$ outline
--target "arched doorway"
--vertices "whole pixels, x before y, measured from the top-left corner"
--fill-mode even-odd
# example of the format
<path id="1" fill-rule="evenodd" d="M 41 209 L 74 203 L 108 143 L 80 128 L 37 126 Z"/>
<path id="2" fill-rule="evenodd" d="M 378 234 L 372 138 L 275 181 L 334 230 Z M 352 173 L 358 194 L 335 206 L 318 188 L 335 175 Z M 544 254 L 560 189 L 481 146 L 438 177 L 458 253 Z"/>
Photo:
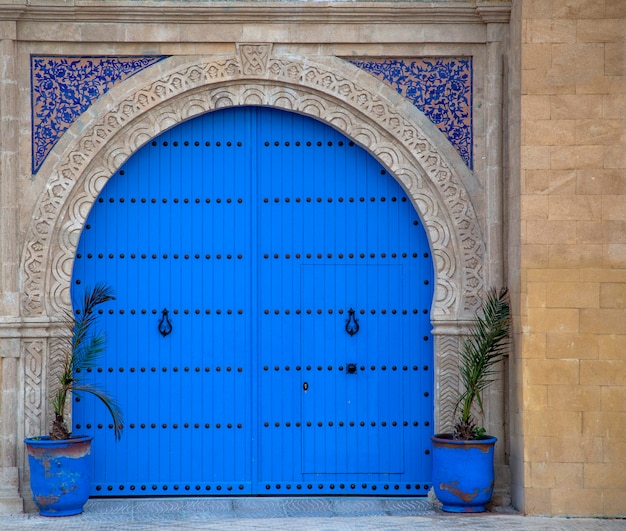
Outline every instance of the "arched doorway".
<path id="1" fill-rule="evenodd" d="M 430 486 L 429 438 L 433 428 L 433 346 L 430 321 L 434 275 L 427 235 L 407 194 L 379 162 L 343 134 L 312 118 L 267 107 L 237 107 L 205 114 L 181 124 L 153 139 L 123 164 L 102 190 L 86 221 L 74 262 L 72 289 L 75 296 L 84 285 L 106 280 L 117 289 L 117 301 L 101 316 L 110 341 L 105 362 L 92 376 L 118 397 L 127 415 L 122 443 L 113 441 L 105 411 L 88 400 L 74 403 L 74 429 L 95 435 L 99 458 L 95 463 L 93 495 L 281 494 L 425 494 Z"/>
<path id="2" fill-rule="evenodd" d="M 142 145 L 180 122 L 213 110 L 244 105 L 261 105 L 286 110 L 321 119 L 365 148 L 392 172 L 423 221 L 429 239 L 435 273 L 431 323 L 433 328 L 435 428 L 444 431 L 452 425 L 452 415 L 458 382 L 457 354 L 462 334 L 484 288 L 483 276 L 485 244 L 469 191 L 480 186 L 452 148 L 421 113 L 373 77 L 360 75 L 355 67 L 335 57 L 308 57 L 274 54 L 270 45 L 249 45 L 263 53 L 264 60 L 253 67 L 238 45 L 236 53 L 204 58 L 180 56 L 164 60 L 156 72 L 149 69 L 130 78 L 100 100 L 61 139 L 38 173 L 47 180 L 32 216 L 25 240 L 21 264 L 22 317 L 32 330 L 20 342 L 24 386 L 20 406 L 25 413 L 17 437 L 36 435 L 46 431 L 48 383 L 61 364 L 63 330 L 56 317 L 69 306 L 72 271 L 79 239 L 92 205 L 108 180 Z M 22 450 L 19 459 L 24 478 L 28 477 Z"/>

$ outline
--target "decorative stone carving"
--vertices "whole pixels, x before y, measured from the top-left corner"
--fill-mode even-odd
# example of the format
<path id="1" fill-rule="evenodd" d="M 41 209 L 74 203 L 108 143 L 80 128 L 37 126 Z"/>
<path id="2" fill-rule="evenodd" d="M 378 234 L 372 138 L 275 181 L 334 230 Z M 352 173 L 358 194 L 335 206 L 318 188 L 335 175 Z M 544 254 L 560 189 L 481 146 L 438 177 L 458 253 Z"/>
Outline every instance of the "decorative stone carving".
<path id="1" fill-rule="evenodd" d="M 255 76 L 264 77 L 268 66 L 268 62 L 272 48 L 272 44 L 240 44 L 238 43 L 236 47 L 238 56 L 243 74 L 247 76 Z"/>
<path id="2" fill-rule="evenodd" d="M 24 391 L 24 436 L 34 436 L 41 435 L 45 420 L 43 417 L 43 399 L 45 391 L 43 387 L 43 373 L 45 346 L 45 340 L 39 339 L 23 339 Z"/>
<path id="3" fill-rule="evenodd" d="M 55 337 L 48 340 L 48 357 L 46 374 L 48 394 L 51 395 L 58 389 L 58 383 L 63 370 L 64 359 L 67 343 L 67 339 L 62 337 Z M 50 411 L 46 411 L 46 419 L 50 416 L 53 417 L 51 408 Z"/>
<path id="4" fill-rule="evenodd" d="M 454 425 L 454 411 L 458 395 L 459 380 L 458 365 L 458 352 L 460 342 L 458 336 L 444 336 L 439 338 L 438 343 L 438 351 L 439 351 L 437 372 L 438 378 L 438 395 L 436 397 L 439 413 L 437 428 L 438 432 L 449 432 L 453 431 Z"/>

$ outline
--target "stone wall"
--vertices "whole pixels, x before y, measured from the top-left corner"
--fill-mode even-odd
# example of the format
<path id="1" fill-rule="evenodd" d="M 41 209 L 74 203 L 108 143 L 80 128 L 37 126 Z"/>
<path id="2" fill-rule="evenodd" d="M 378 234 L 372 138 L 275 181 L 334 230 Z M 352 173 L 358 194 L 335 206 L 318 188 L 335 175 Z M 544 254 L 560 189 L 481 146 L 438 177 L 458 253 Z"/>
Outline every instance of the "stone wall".
<path id="1" fill-rule="evenodd" d="M 520 256 L 511 256 L 510 275 L 519 277 L 519 291 L 515 296 L 519 313 L 517 350 L 520 356 L 514 371 L 516 387 L 513 395 L 513 498 L 529 514 L 576 515 L 626 515 L 626 273 L 626 74 L 625 70 L 626 2 L 617 0 L 521 0 L 514 5 L 512 36 L 519 32 L 521 43 L 521 165 L 520 182 L 511 184 L 511 243 Z M 514 149 L 511 167 L 516 165 Z M 515 219 L 519 207 L 520 221 Z"/>

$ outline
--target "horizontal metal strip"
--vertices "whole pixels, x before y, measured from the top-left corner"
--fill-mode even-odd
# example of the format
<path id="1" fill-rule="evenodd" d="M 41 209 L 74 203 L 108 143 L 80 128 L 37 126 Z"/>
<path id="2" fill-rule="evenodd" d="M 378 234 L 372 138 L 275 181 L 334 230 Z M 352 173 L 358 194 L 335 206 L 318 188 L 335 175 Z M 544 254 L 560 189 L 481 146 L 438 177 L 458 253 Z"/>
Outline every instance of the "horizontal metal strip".
<path id="1" fill-rule="evenodd" d="M 378 426 L 385 427 L 419 427 L 419 423 L 416 421 L 400 421 L 402 422 L 393 421 L 389 422 L 385 421 L 380 422 L 370 421 L 352 421 L 346 422 L 342 421 L 338 422 L 330 421 L 325 422 L 319 421 L 315 422 L 311 421 L 303 422 L 298 421 L 294 423 L 288 422 L 276 422 L 272 423 L 268 422 L 264 422 L 262 427 L 274 427 L 278 428 L 282 426 L 287 427 L 293 426 L 298 427 L 306 426 L 307 427 L 331 427 L 335 426 L 342 427 L 374 427 Z M 423 422 L 424 427 L 430 426 L 430 421 Z"/>
<path id="2" fill-rule="evenodd" d="M 358 258 L 362 259 L 369 258 L 407 258 L 419 258 L 419 252 L 408 253 L 404 252 L 400 253 L 395 252 L 388 254 L 384 252 L 382 253 L 335 253 L 287 253 L 281 256 L 288 260 L 292 258 L 299 259 L 303 257 L 307 259 L 318 258 L 316 259 L 328 258 L 330 259 L 334 257 L 341 259 L 347 258 L 350 259 Z M 275 259 L 280 259 L 281 255 L 277 253 L 270 254 L 272 253 L 263 253 L 263 258 L 268 259 L 271 257 Z M 429 253 L 423 253 L 423 258 L 429 258 Z"/>
<path id="3" fill-rule="evenodd" d="M 262 314 L 269 315 L 281 315 L 279 314 L 289 315 L 293 314 L 298 315 L 321 315 L 326 313 L 330 315 L 336 313 L 340 315 L 344 314 L 346 310 L 340 309 L 336 310 L 330 309 L 325 310 L 321 309 L 314 310 L 310 309 L 303 310 L 299 309 L 294 310 L 264 309 Z M 199 309 L 192 310 L 188 309 L 181 310 L 176 309 L 169 312 L 175 315 L 203 315 L 209 315 L 213 314 L 220 315 L 226 314 L 227 315 L 243 315 L 243 309 L 234 310 L 230 309 L 225 310 L 219 309 L 215 310 L 207 309 L 203 310 Z M 419 309 L 408 310 L 404 309 L 400 310 L 393 309 L 389 310 L 384 309 L 380 310 L 373 309 L 369 310 L 360 309 L 356 312 L 362 315 L 369 313 L 372 315 L 379 313 L 383 315 L 416 315 L 421 314 Z M 122 315 L 128 314 L 133 315 L 146 315 L 150 314 L 155 315 L 159 312 L 155 309 L 150 310 L 144 309 L 138 310 L 134 309 L 128 310 L 123 309 L 115 310 L 111 309 L 106 312 L 111 315 L 118 313 Z M 428 310 L 424 308 L 421 312 L 424 315 L 428 314 Z M 99 310 L 98 313 L 102 315 L 106 310 Z M 80 310 L 76 310 L 75 314 L 80 315 Z"/>
<path id="4" fill-rule="evenodd" d="M 192 424 L 188 423 L 178 424 L 177 423 L 171 424 L 163 423 L 159 424 L 155 423 L 141 423 L 140 424 L 132 423 L 123 425 L 131 429 L 159 429 L 177 429 L 181 428 L 186 429 L 202 429 L 200 428 L 209 429 L 235 429 L 233 428 L 242 429 L 244 424 L 239 423 L 235 424 L 231 423 L 216 423 L 212 425 L 209 423 L 196 423 Z M 96 424 L 95 429 L 113 429 L 112 424 L 105 425 L 101 424 Z M 95 427 L 91 424 L 87 423 L 84 426 L 86 430 Z M 83 424 L 76 424 L 74 428 L 79 429 L 83 428 Z"/>
<path id="5" fill-rule="evenodd" d="M 208 309 L 202 310 L 198 309 L 192 310 L 186 309 L 182 311 L 183 315 L 202 315 L 200 314 L 209 315 L 213 314 L 218 315 L 243 315 L 244 311 L 242 309 L 234 310 L 230 309 L 224 310 L 220 309 L 214 310 Z M 145 315 L 150 314 L 155 315 L 158 313 L 162 313 L 154 309 L 150 310 L 143 309 L 139 310 L 133 309 L 129 311 L 122 309 L 117 310 L 110 309 L 107 313 L 111 315 L 118 313 L 121 315 L 127 314 L 134 315 Z M 171 312 L 175 315 L 181 314 L 181 312 L 177 308 Z M 102 310 L 98 310 L 98 314 L 102 314 L 106 312 Z M 75 314 L 80 315 L 80 310 L 76 310 Z"/>
<path id="6" fill-rule="evenodd" d="M 378 201 L 381 202 L 386 202 L 388 198 L 390 202 L 407 202 L 407 197 L 402 197 L 400 198 L 393 196 L 389 198 L 382 196 L 378 198 L 373 196 L 367 198 L 363 196 L 356 197 L 349 197 L 345 198 L 341 196 L 335 198 L 331 197 L 323 198 L 318 196 L 314 198 L 310 197 L 301 198 L 299 197 L 292 198 L 288 197 L 283 198 L 275 197 L 271 200 L 268 198 L 263 198 L 263 203 L 291 203 L 292 201 L 296 203 L 332 203 L 335 201 L 339 203 L 347 202 L 352 203 L 359 202 L 357 203 L 374 202 Z M 415 219 L 412 225 L 417 225 L 418 223 Z"/>
<path id="7" fill-rule="evenodd" d="M 346 145 L 350 147 L 354 147 L 355 145 L 353 141 L 349 141 L 347 144 L 342 141 L 339 141 L 335 143 L 331 141 L 324 142 L 322 141 L 305 141 L 303 142 L 299 140 L 294 142 L 286 141 L 281 142 L 276 140 L 271 142 L 269 141 L 264 141 L 263 144 L 266 147 L 281 147 L 279 146 L 288 147 L 292 146 L 294 147 L 298 147 L 302 146 L 307 147 L 332 147 L 335 145 L 339 147 L 342 147 Z"/>
<path id="8" fill-rule="evenodd" d="M 226 493 L 249 490 L 250 486 L 249 483 L 209 483 L 201 482 L 177 483 L 172 482 L 168 483 L 155 483 L 147 482 L 145 483 L 133 483 L 96 485 L 95 490 L 99 493 L 103 494 L 116 492 L 130 494 L 128 491 L 141 493 L 144 495 L 150 492 L 168 492 L 173 493 L 181 491 L 184 492 L 214 491 Z"/>
<path id="9" fill-rule="evenodd" d="M 184 494 L 190 493 L 214 492 L 225 494 L 231 493 L 235 494 L 250 490 L 250 483 L 188 482 L 170 482 L 166 484 L 160 483 L 144 482 L 128 483 L 120 484 L 98 484 L 94 487 L 98 495 L 118 495 L 122 493 L 126 495 L 155 493 Z M 264 483 L 263 488 L 267 491 L 279 492 L 284 491 L 297 491 L 322 492 L 334 491 L 355 493 L 376 492 L 381 490 L 386 491 L 394 491 L 398 493 L 411 492 L 425 497 L 431 486 L 427 483 L 422 484 L 395 482 L 351 483 L 317 482 L 313 483 L 299 482 L 283 482 L 281 483 Z"/>
<path id="10" fill-rule="evenodd" d="M 141 197 L 139 198 L 130 196 L 130 198 L 124 197 L 115 198 L 111 197 L 106 198 L 102 197 L 98 198 L 98 203 L 104 204 L 105 203 L 113 204 L 117 203 L 146 204 L 169 204 L 167 203 L 196 205 L 203 204 L 243 204 L 243 198 L 234 199 L 229 197 L 225 198 L 219 197 L 215 198 L 207 197 L 202 198 L 198 197 L 183 197 L 182 199 L 178 197 L 164 197 L 160 198 L 152 197 Z M 282 198 L 278 197 L 271 198 L 264 197 L 262 202 L 267 204 L 274 203 L 331 203 L 335 202 L 342 203 L 346 202 L 351 203 L 364 203 L 385 202 L 389 201 L 393 203 L 399 202 L 405 203 L 409 200 L 405 197 L 392 196 L 388 197 L 382 196 L 378 197 L 372 196 L 367 197 L 363 196 L 352 197 L 352 196 L 345 197 L 341 196 L 337 197 L 301 197 L 297 196 L 293 198 L 289 197 Z"/>
<path id="11" fill-rule="evenodd" d="M 383 365 L 378 368 L 378 369 L 384 371 L 389 369 L 393 371 L 399 370 L 408 371 L 410 366 L 405 365 L 400 368 L 394 365 L 390 367 Z M 324 367 L 320 365 L 314 368 L 308 364 L 303 370 L 309 371 L 317 369 L 319 371 L 323 371 L 325 368 L 328 372 L 333 370 L 333 366 Z M 411 370 L 415 371 L 419 370 L 418 365 L 412 365 Z M 281 370 L 280 366 L 275 366 L 271 368 L 277 372 Z M 342 365 L 335 367 L 336 370 L 343 371 L 344 367 Z M 366 366 L 362 365 L 358 368 L 362 371 L 368 370 Z M 373 365 L 368 368 L 372 371 L 378 370 L 376 366 Z M 282 370 L 287 371 L 291 370 L 291 366 L 285 366 Z M 298 365 L 295 368 L 296 372 L 302 370 L 302 367 Z M 269 371 L 270 367 L 266 365 L 263 368 L 264 371 Z M 430 368 L 426 365 L 424 365 L 423 370 L 427 370 Z"/>
<path id="12" fill-rule="evenodd" d="M 321 315 L 326 313 L 330 315 L 335 313 L 342 315 L 347 310 L 341 309 L 336 310 L 330 309 L 315 309 L 317 310 L 309 309 L 303 310 L 299 309 L 293 310 L 285 309 L 287 310 L 273 309 L 275 310 L 266 309 L 262 310 L 265 315 L 275 314 L 273 315 L 278 315 L 282 313 L 286 315 L 293 313 L 297 315 Z M 421 310 L 415 309 L 410 310 L 404 309 L 400 310 L 394 309 L 389 310 L 385 309 L 378 310 L 374 309 L 367 310 L 363 309 L 354 310 L 361 315 L 368 313 L 374 315 L 378 313 L 385 315 L 389 314 L 392 315 L 406 315 L 411 314 L 415 315 L 419 314 Z M 428 310 L 424 308 L 421 312 L 423 314 L 428 314 Z"/>
<path id="13" fill-rule="evenodd" d="M 225 259 L 230 260 L 236 257 L 238 259 L 243 259 L 243 254 L 239 253 L 238 254 L 228 253 L 224 254 L 220 253 L 214 254 L 204 254 L 196 253 L 192 255 L 187 253 L 183 254 L 176 253 L 168 254 L 166 253 L 161 255 L 154 253 L 151 254 L 147 253 L 136 254 L 138 253 L 97 253 L 99 254 L 89 253 L 84 256 L 80 253 L 76 255 L 76 259 L 96 259 L 94 258 L 102 259 L 106 258 L 113 259 L 117 258 L 122 259 L 128 258 L 133 259 L 156 259 L 160 258 L 165 259 L 173 258 L 174 260 L 181 258 L 185 260 L 194 259 L 198 260 L 203 259 L 209 260 L 213 258 L 218 260 Z M 80 284 L 80 280 L 76 283 Z"/>
<path id="14" fill-rule="evenodd" d="M 195 368 L 186 367 L 180 368 L 176 366 L 171 368 L 163 367 L 160 370 L 156 367 L 141 367 L 138 369 L 134 367 L 131 367 L 127 370 L 132 373 L 139 372 L 144 373 L 149 372 L 153 373 L 160 372 L 168 372 L 168 369 L 175 373 L 180 372 L 190 373 L 193 372 L 197 373 L 202 372 L 206 373 L 211 372 L 211 368 L 207 366 L 203 367 L 193 367 Z M 213 372 L 235 372 L 242 373 L 244 369 L 241 367 L 234 368 L 229 366 L 225 367 L 217 366 L 213 368 Z M 113 367 L 106 368 L 99 367 L 97 368 L 92 368 L 86 369 L 86 373 L 96 372 L 100 373 L 105 372 L 113 373 L 117 371 Z M 118 367 L 117 372 L 124 372 L 126 368 L 122 367 Z M 76 372 L 80 373 L 81 369 L 77 369 Z"/>
<path id="15" fill-rule="evenodd" d="M 343 147 L 345 146 L 352 147 L 356 146 L 352 140 L 347 142 L 341 141 L 336 142 L 330 141 L 310 140 L 304 141 L 298 140 L 294 142 L 290 141 L 277 141 L 279 140 L 269 141 L 262 141 L 262 145 L 266 147 L 334 147 L 332 146 Z M 159 144 L 164 147 L 235 147 L 241 147 L 244 145 L 243 141 L 227 141 L 185 140 L 183 141 L 163 141 Z M 156 141 L 152 141 L 150 146 L 155 147 L 160 143 Z"/>
<path id="16" fill-rule="evenodd" d="M 309 140 L 305 141 L 298 140 L 294 142 L 290 141 L 267 141 L 263 141 L 263 146 L 268 147 L 331 147 L 335 146 L 342 147 L 346 146 L 354 148 L 355 144 L 352 140 L 347 142 L 341 141 L 336 142 L 330 141 L 314 141 Z M 170 142 L 166 141 L 160 142 L 160 146 L 169 147 L 202 147 L 234 147 L 232 146 L 243 147 L 243 141 L 225 141 L 189 140 L 185 140 L 181 142 L 177 141 Z M 158 141 L 152 141 L 151 146 L 155 147 L 159 145 Z"/>
<path id="17" fill-rule="evenodd" d="M 190 253 L 165 253 L 161 254 L 155 253 L 119 253 L 101 252 L 99 253 L 89 253 L 85 255 L 79 252 L 76 256 L 77 259 L 117 259 L 115 258 L 123 259 L 127 258 L 134 259 L 180 259 L 189 260 L 193 258 L 197 260 L 202 259 L 209 260 L 213 258 L 218 260 L 223 259 L 229 260 L 234 258 L 243 259 L 243 253 L 218 253 L 214 254 L 200 253 L 188 254 Z M 299 259 L 304 258 L 308 259 L 337 258 L 342 259 L 346 258 L 351 259 L 359 258 L 361 259 L 372 258 L 390 258 L 394 259 L 399 258 L 411 258 L 416 259 L 420 257 L 418 252 L 408 253 L 404 252 L 400 253 L 345 253 L 286 253 L 282 255 L 278 253 L 268 253 L 266 252 L 261 255 L 266 260 L 270 258 L 278 259 L 282 258 L 287 259 Z M 423 253 L 422 258 L 430 258 L 429 253 Z"/>
<path id="18" fill-rule="evenodd" d="M 384 490 L 405 491 L 423 491 L 425 496 L 430 488 L 429 484 L 386 483 L 382 482 L 366 483 L 321 483 L 317 482 L 315 483 L 296 483 L 292 485 L 291 483 L 276 483 L 272 484 L 268 483 L 264 486 L 267 491 L 276 491 L 296 489 L 296 490 L 317 491 L 342 491 L 359 492 Z"/>
<path id="19" fill-rule="evenodd" d="M 194 198 L 189 198 L 185 197 L 181 199 L 177 197 L 171 198 L 161 198 L 159 199 L 154 197 L 150 198 L 142 197 L 141 198 L 131 197 L 128 201 L 132 204 L 166 204 L 170 202 L 177 204 L 181 203 L 194 205 L 195 204 L 243 204 L 243 198 L 234 199 L 229 197 L 225 198 L 218 197 L 213 199 L 209 197 L 203 198 L 196 197 Z M 107 202 L 111 204 L 117 202 L 126 204 L 127 198 L 123 197 L 115 198 L 110 196 L 107 200 L 101 196 L 98 200 L 99 203 L 103 203 Z"/>
<path id="20" fill-rule="evenodd" d="M 195 140 L 193 141 L 186 140 L 182 142 L 182 146 L 186 147 L 191 145 L 191 141 L 194 147 L 199 147 L 202 145 L 205 147 L 232 147 L 236 145 L 238 147 L 243 147 L 243 141 L 225 141 L 227 142 L 219 141 L 205 141 Z M 161 144 L 162 146 L 166 147 L 170 146 L 170 141 L 162 141 Z M 171 142 L 171 147 L 177 147 L 181 145 L 178 141 Z M 156 141 L 152 141 L 150 146 L 156 147 L 159 143 Z"/>
<path id="21" fill-rule="evenodd" d="M 172 372 L 176 373 L 180 372 L 189 373 L 206 373 L 211 372 L 211 367 L 196 367 L 192 368 L 188 367 L 181 368 L 177 367 L 170 368 L 166 367 L 159 369 L 156 367 L 139 367 L 141 368 L 129 367 L 128 372 L 133 373 L 138 372 L 143 373 Z M 383 371 L 418 371 L 419 367 L 416 365 L 410 366 L 404 365 L 400 367 L 394 365 L 390 367 L 384 365 L 377 367 L 373 365 L 368 367 L 361 365 L 358 369 L 362 371 L 374 371 L 378 370 Z M 344 371 L 344 366 L 340 365 L 335 367 L 331 366 L 324 367 L 320 365 L 313 367 L 309 365 L 303 368 L 299 364 L 293 368 L 296 371 L 311 371 L 315 370 L 320 371 L 331 371 L 334 369 L 340 371 Z M 89 368 L 85 372 L 90 373 L 94 372 L 101 373 L 106 372 L 110 373 L 117 372 L 124 373 L 126 370 L 123 366 L 116 369 L 112 367 L 106 368 L 99 367 L 97 368 Z M 217 366 L 212 370 L 217 373 L 224 372 L 233 372 L 235 369 L 229 366 L 224 368 Z M 275 366 L 271 368 L 274 372 L 284 371 L 289 372 L 292 366 L 279 367 L 281 366 Z M 244 369 L 241 367 L 237 367 L 235 372 L 242 373 Z M 266 372 L 270 371 L 270 367 L 265 365 L 262 370 Z M 428 371 L 430 366 L 424 365 L 422 371 Z M 80 368 L 76 372 L 81 373 Z"/>

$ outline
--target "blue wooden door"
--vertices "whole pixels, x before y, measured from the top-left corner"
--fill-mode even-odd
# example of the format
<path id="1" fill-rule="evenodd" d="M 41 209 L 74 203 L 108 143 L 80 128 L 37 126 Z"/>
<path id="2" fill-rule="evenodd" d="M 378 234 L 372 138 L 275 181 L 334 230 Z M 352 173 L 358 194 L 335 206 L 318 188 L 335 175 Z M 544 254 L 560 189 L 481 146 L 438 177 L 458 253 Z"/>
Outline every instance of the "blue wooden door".
<path id="1" fill-rule="evenodd" d="M 433 271 L 426 234 L 404 191 L 375 159 L 337 131 L 313 119 L 268 108 L 244 107 L 213 112 L 179 125 L 145 145 L 110 179 L 88 217 L 77 251 L 72 282 L 73 297 L 80 296 L 82 287 L 103 280 L 114 286 L 118 298 L 103 311 L 101 323 L 109 338 L 105 361 L 88 375 L 118 398 L 126 414 L 123 441 L 115 443 L 104 408 L 87 397 L 74 398 L 74 430 L 94 435 L 93 495 L 292 494 L 425 494 L 429 488 L 433 374 L 429 310 L 432 300 Z"/>

